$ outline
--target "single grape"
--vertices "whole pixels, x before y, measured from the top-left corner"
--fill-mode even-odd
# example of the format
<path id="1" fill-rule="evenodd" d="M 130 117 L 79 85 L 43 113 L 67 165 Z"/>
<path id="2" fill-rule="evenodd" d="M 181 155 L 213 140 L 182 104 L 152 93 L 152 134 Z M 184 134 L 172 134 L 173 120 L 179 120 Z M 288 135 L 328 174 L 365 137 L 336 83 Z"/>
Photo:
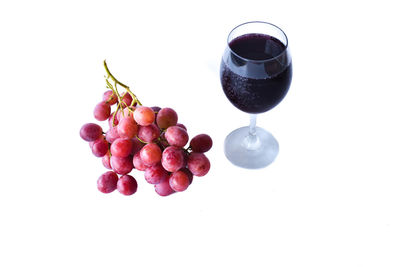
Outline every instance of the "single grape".
<path id="1" fill-rule="evenodd" d="M 132 101 L 132 98 L 130 94 L 126 92 L 125 92 L 122 98 L 122 100 L 123 104 L 122 102 L 123 107 L 130 106 Z"/>
<path id="2" fill-rule="evenodd" d="M 111 170 L 112 169 L 110 161 L 110 154 L 108 151 L 102 158 L 102 163 L 104 167 Z"/>
<path id="3" fill-rule="evenodd" d="M 133 161 L 132 156 L 125 157 L 121 157 L 111 156 L 110 161 L 112 169 L 117 173 L 122 175 L 127 174 L 131 172 L 133 168 Z"/>
<path id="4" fill-rule="evenodd" d="M 160 129 L 165 129 L 171 126 L 175 126 L 176 125 L 178 120 L 178 116 L 176 112 L 171 108 L 162 108 L 158 113 L 156 122 Z"/>
<path id="5" fill-rule="evenodd" d="M 108 171 L 100 176 L 97 181 L 97 186 L 99 191 L 103 193 L 110 193 L 114 191 L 117 188 L 118 176 L 115 172 L 111 171 Z"/>
<path id="6" fill-rule="evenodd" d="M 207 174 L 210 168 L 210 162 L 206 156 L 202 153 L 192 153 L 189 155 L 188 162 L 188 169 L 196 176 L 203 176 Z"/>
<path id="7" fill-rule="evenodd" d="M 116 117 L 117 115 L 117 117 L 119 121 L 126 117 L 130 117 L 133 118 L 133 113 L 135 109 L 135 107 L 127 107 L 123 108 L 124 109 L 118 111 Z"/>
<path id="8" fill-rule="evenodd" d="M 190 181 L 186 173 L 182 171 L 177 171 L 172 173 L 169 179 L 169 183 L 171 188 L 175 191 L 180 192 L 186 190 L 190 184 Z"/>
<path id="9" fill-rule="evenodd" d="M 140 157 L 140 152 L 139 152 L 135 154 L 133 158 L 133 162 L 134 168 L 140 171 L 145 171 L 148 167 L 148 166 L 144 164 Z"/>
<path id="10" fill-rule="evenodd" d="M 193 179 L 193 175 L 190 171 L 190 170 L 186 168 L 181 168 L 183 169 L 178 170 L 184 172 L 188 177 L 189 181 L 189 185 L 192 183 Z"/>
<path id="11" fill-rule="evenodd" d="M 161 182 L 157 184 L 155 184 L 155 191 L 158 195 L 163 196 L 167 196 L 172 194 L 176 192 L 171 188 L 171 187 L 169 183 L 169 178 L 168 178 L 166 179 L 165 179 Z"/>
<path id="12" fill-rule="evenodd" d="M 108 151 L 109 147 L 109 143 L 105 140 L 103 136 L 100 137 L 100 138 L 93 142 L 92 151 L 93 155 L 97 157 L 103 157 Z"/>
<path id="13" fill-rule="evenodd" d="M 178 126 L 171 126 L 169 127 L 168 127 L 165 133 L 165 137 L 168 143 L 173 146 L 179 147 L 183 147 L 187 144 L 189 137 L 185 129 L 182 128 Z"/>
<path id="14" fill-rule="evenodd" d="M 111 144 L 117 139 L 121 137 L 119 136 L 117 127 L 113 127 L 109 129 L 106 134 L 106 140 Z"/>
<path id="15" fill-rule="evenodd" d="M 138 126 L 132 117 L 125 117 L 121 119 L 117 127 L 118 131 L 118 134 L 123 138 L 132 138 L 136 136 L 138 132 Z"/>
<path id="16" fill-rule="evenodd" d="M 161 108 L 157 106 L 154 106 L 150 108 L 156 113 L 160 112 L 158 111 L 161 110 Z"/>
<path id="17" fill-rule="evenodd" d="M 152 142 L 160 136 L 160 130 L 154 123 L 147 126 L 139 126 L 138 135 L 138 136 L 140 139 L 141 140 L 148 143 Z"/>
<path id="18" fill-rule="evenodd" d="M 112 156 L 121 157 L 126 157 L 131 154 L 133 146 L 133 142 L 132 139 L 122 138 L 118 138 L 112 143 L 110 149 Z"/>
<path id="19" fill-rule="evenodd" d="M 80 137 L 84 140 L 89 142 L 97 140 L 102 134 L 102 129 L 99 125 L 92 123 L 87 123 L 82 126 L 80 130 Z"/>
<path id="20" fill-rule="evenodd" d="M 200 134 L 196 136 L 192 138 L 192 139 L 190 142 L 190 147 L 191 147 L 193 152 L 205 153 L 206 152 L 210 150 L 213 144 L 212 140 L 210 136 L 206 134 Z"/>
<path id="21" fill-rule="evenodd" d="M 144 176 L 147 182 L 151 184 L 157 184 L 159 183 L 168 177 L 168 174 L 166 170 L 158 163 L 158 164 L 151 166 L 148 167 L 145 171 Z"/>
<path id="22" fill-rule="evenodd" d="M 180 169 L 184 166 L 185 162 L 184 155 L 182 149 L 172 146 L 168 146 L 164 151 L 163 150 L 161 163 L 164 168 L 165 169 L 170 172 L 174 172 Z"/>
<path id="23" fill-rule="evenodd" d="M 162 153 L 161 150 L 157 144 L 153 143 L 148 143 L 150 144 L 146 144 L 141 150 L 140 153 L 140 157 L 144 164 L 149 165 L 147 166 L 153 165 L 159 162 L 160 162 Z"/>
<path id="24" fill-rule="evenodd" d="M 180 127 L 187 131 L 187 129 L 185 125 L 181 123 L 177 123 L 176 126 Z"/>
<path id="25" fill-rule="evenodd" d="M 147 126 L 153 123 L 155 119 L 155 114 L 153 110 L 149 107 L 141 106 L 139 108 L 138 106 L 134 112 L 134 118 L 137 123 L 142 126 Z"/>
<path id="26" fill-rule="evenodd" d="M 95 107 L 94 112 L 94 116 L 97 120 L 102 121 L 107 120 L 109 117 L 111 112 L 111 108 L 110 105 L 104 102 L 99 102 Z"/>
<path id="27" fill-rule="evenodd" d="M 143 143 L 139 141 L 135 136 L 133 139 L 132 137 L 132 148 L 131 155 L 134 155 L 141 150 L 141 149 L 144 145 Z"/>
<path id="28" fill-rule="evenodd" d="M 118 117 L 116 114 L 114 118 L 114 113 L 116 112 L 112 112 L 109 117 L 108 120 L 109 127 L 111 128 L 118 125 L 119 122 Z"/>
<path id="29" fill-rule="evenodd" d="M 103 101 L 108 104 L 111 105 L 112 105 L 116 104 L 118 99 L 117 98 L 117 97 L 113 92 L 112 90 L 107 90 L 109 91 L 104 92 L 103 97 Z"/>
<path id="30" fill-rule="evenodd" d="M 122 176 L 121 176 L 117 183 L 117 189 L 121 194 L 126 195 L 130 195 L 134 194 L 137 190 L 138 185 L 136 180 L 133 176 L 129 175 L 124 175 Z"/>

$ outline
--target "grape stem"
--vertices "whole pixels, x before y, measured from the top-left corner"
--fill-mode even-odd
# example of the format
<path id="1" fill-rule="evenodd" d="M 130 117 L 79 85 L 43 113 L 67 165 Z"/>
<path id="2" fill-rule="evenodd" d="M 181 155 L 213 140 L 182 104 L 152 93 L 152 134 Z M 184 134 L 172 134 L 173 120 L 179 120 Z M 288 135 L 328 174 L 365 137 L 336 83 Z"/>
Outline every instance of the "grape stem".
<path id="1" fill-rule="evenodd" d="M 140 105 L 142 105 L 138 98 L 137 98 L 135 94 L 132 93 L 129 87 L 116 79 L 115 76 L 112 75 L 107 65 L 106 60 L 104 60 L 104 67 L 107 73 L 108 77 L 112 79 L 115 83 L 115 89 L 118 94 L 117 88 L 117 84 L 125 88 L 126 90 L 131 96 L 133 100 L 132 101 L 131 105 L 132 107 L 134 103 L 136 103 Z M 119 96 L 117 93 L 117 97 Z"/>

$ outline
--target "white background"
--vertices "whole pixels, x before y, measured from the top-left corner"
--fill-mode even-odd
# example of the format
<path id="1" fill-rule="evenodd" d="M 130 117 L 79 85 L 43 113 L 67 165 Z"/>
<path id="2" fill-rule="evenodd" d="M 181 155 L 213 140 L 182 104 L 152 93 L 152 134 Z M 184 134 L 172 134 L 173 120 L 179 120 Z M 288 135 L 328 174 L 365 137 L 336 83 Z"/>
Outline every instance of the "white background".
<path id="1" fill-rule="evenodd" d="M 0 231 L 0 266 L 292 266 L 400 266 L 400 192 L 399 61 L 398 8 L 393 1 L 170 1 L 0 1 L 1 136 Z M 131 86 L 143 104 L 174 107 L 191 136 L 205 132 L 213 137 L 215 147 L 207 154 L 213 167 L 207 176 L 196 179 L 186 192 L 163 198 L 155 194 L 153 187 L 145 182 L 142 173 L 133 172 L 139 183 L 138 193 L 128 198 L 116 192 L 107 195 L 97 192 L 96 178 L 105 171 L 100 159 L 93 157 L 87 143 L 79 138 L 81 124 L 95 121 L 92 114 L 95 104 L 99 102 L 105 89 L 102 59 L 107 59 L 111 70 L 121 81 Z M 258 125 L 271 131 L 280 142 L 280 154 L 274 163 L 265 169 L 253 171 L 238 168 L 230 164 L 223 155 L 223 140 L 230 131 L 248 123 L 248 116 L 233 107 L 225 97 L 219 83 L 219 65 L 229 31 L 236 25 L 249 20 L 264 20 L 279 25 L 288 34 L 293 60 L 293 82 L 288 95 L 277 108 L 258 117 Z"/>

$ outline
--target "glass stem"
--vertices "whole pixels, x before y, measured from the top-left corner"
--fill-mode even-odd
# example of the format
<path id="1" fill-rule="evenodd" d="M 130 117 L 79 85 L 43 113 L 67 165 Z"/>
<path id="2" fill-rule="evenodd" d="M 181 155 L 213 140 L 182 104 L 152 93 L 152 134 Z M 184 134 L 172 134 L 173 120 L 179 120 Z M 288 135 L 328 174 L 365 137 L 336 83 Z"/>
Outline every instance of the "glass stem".
<path id="1" fill-rule="evenodd" d="M 249 134 L 254 136 L 255 134 L 256 136 L 256 119 L 257 115 L 255 114 L 250 114 L 250 121 L 249 130 Z"/>
<path id="2" fill-rule="evenodd" d="M 261 144 L 259 138 L 256 134 L 256 116 L 258 115 L 252 114 L 251 113 L 250 118 L 249 133 L 245 138 L 243 144 L 243 146 L 247 148 L 249 150 L 255 150 L 259 148 Z"/>

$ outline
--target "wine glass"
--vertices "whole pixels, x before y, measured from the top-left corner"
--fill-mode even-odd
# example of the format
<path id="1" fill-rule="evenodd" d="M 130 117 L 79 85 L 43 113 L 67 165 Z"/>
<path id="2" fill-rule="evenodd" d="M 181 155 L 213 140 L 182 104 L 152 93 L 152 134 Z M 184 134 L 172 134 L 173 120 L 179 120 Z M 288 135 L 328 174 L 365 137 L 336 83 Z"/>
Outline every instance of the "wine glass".
<path id="1" fill-rule="evenodd" d="M 288 46 L 288 40 L 286 34 L 278 27 L 270 23 L 258 21 L 252 21 L 241 24 L 233 29 L 228 35 L 227 46 L 222 58 L 220 70 L 220 79 L 224 93 L 233 105 L 243 111 L 250 114 L 250 125 L 235 130 L 226 137 L 224 147 L 226 157 L 235 165 L 245 168 L 253 169 L 262 168 L 273 162 L 279 151 L 279 145 L 276 139 L 268 131 L 256 126 L 256 114 L 265 112 L 275 107 L 286 95 L 290 87 L 292 76 L 292 62 Z"/>

